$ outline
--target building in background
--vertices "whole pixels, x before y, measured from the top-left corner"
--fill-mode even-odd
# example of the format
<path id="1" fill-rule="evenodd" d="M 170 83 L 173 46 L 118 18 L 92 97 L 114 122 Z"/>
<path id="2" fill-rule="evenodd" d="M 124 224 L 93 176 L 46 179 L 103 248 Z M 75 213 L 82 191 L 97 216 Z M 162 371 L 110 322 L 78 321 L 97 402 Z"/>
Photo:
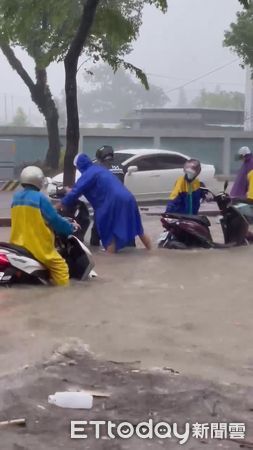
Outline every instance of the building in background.
<path id="1" fill-rule="evenodd" d="M 129 116 L 121 120 L 121 125 L 126 128 L 139 129 L 155 128 L 164 129 L 189 129 L 200 130 L 207 129 L 211 130 L 220 129 L 232 129 L 243 130 L 244 124 L 244 111 L 236 110 L 207 109 L 203 108 L 179 108 L 169 109 L 162 108 L 160 109 L 145 108 L 141 109 L 138 109 L 129 114 Z"/>

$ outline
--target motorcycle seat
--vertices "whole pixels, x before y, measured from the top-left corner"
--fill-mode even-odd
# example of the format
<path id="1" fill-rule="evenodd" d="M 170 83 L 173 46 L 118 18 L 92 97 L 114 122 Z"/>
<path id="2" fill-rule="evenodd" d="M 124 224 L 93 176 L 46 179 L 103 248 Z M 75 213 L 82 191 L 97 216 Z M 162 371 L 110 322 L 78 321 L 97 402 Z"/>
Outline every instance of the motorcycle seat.
<path id="1" fill-rule="evenodd" d="M 170 218 L 188 220 L 193 221 L 200 224 L 200 225 L 209 226 L 207 227 L 211 226 L 211 224 L 209 220 L 206 216 L 196 215 L 188 215 L 172 213 L 166 213 L 162 216 L 165 217 L 166 219 L 166 217 Z"/>
<path id="2" fill-rule="evenodd" d="M 13 251 L 17 254 L 30 258 L 35 259 L 33 255 L 27 250 L 23 247 L 13 244 L 4 242 L 0 242 L 0 250 L 1 252 L 1 247 L 5 249 L 7 249 Z"/>

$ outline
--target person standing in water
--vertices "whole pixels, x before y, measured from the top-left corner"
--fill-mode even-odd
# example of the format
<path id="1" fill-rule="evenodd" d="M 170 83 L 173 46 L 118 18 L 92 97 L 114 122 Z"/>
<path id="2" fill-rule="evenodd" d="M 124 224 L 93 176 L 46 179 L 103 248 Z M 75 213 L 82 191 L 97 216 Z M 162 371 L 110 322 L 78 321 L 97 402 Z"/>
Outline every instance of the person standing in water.
<path id="1" fill-rule="evenodd" d="M 62 200 L 62 206 L 67 208 L 73 206 L 80 196 L 84 195 L 87 199 L 93 208 L 94 212 L 95 223 L 101 240 L 104 247 L 109 253 L 115 253 L 125 247 L 138 236 L 147 249 L 151 249 L 151 240 L 145 233 L 142 225 L 141 218 L 135 197 L 128 190 L 109 170 L 97 164 L 93 164 L 90 158 L 84 154 L 78 154 L 74 161 L 74 164 L 81 174 L 81 176 L 70 191 Z"/>

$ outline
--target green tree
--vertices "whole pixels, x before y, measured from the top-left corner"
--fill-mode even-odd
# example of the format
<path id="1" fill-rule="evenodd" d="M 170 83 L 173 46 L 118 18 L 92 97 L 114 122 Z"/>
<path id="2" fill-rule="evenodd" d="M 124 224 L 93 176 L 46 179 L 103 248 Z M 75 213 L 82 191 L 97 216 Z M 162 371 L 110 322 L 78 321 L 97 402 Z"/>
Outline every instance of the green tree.
<path id="1" fill-rule="evenodd" d="M 249 65 L 253 68 L 253 53 L 252 49 L 253 37 L 253 5 L 249 5 L 247 9 L 237 13 L 237 21 L 231 24 L 229 29 L 225 33 L 224 45 L 230 48 L 241 57 L 244 65 Z"/>
<path id="2" fill-rule="evenodd" d="M 49 147 L 48 157 L 54 158 L 53 164 L 56 165 L 59 158 L 59 150 L 57 142 L 58 118 L 57 110 L 48 85 L 46 69 L 51 62 L 64 60 L 65 66 L 66 80 L 65 84 L 68 120 L 67 129 L 67 135 L 66 168 L 70 166 L 74 155 L 78 148 L 79 131 L 78 126 L 78 114 L 76 98 L 76 75 L 78 68 L 78 60 L 84 50 L 86 58 L 97 62 L 101 60 L 108 62 L 115 71 L 121 65 L 134 71 L 141 81 L 147 85 L 146 79 L 142 71 L 125 62 L 124 58 L 131 50 L 131 43 L 137 38 L 142 19 L 143 8 L 147 4 L 152 4 L 165 12 L 167 4 L 165 0 L 106 0 L 42 0 L 38 2 L 33 0 L 0 0 L 0 45 L 11 65 L 23 80 L 29 89 L 33 100 L 44 115 L 48 126 L 50 116 L 54 116 L 54 131 L 55 141 Z M 35 62 L 35 82 L 15 55 L 14 51 L 15 45 L 25 49 Z M 53 135 L 48 127 L 48 135 Z"/>
<path id="3" fill-rule="evenodd" d="M 10 125 L 12 126 L 23 127 L 29 126 L 28 118 L 26 114 L 22 108 L 20 107 L 18 107 L 14 117 L 13 116 L 13 120 Z"/>
<path id="4" fill-rule="evenodd" d="M 223 91 L 209 92 L 204 89 L 200 91 L 200 95 L 193 100 L 191 104 L 192 106 L 196 107 L 224 109 L 237 110 L 243 110 L 244 108 L 245 97 L 243 93 L 239 92 L 231 92 Z"/>
<path id="5" fill-rule="evenodd" d="M 115 74 L 110 66 L 106 65 L 98 65 L 91 68 L 89 73 L 85 74 L 84 78 L 85 84 L 85 88 L 78 87 L 78 102 L 80 119 L 81 123 L 90 122 L 96 123 L 103 122 L 117 122 L 134 109 L 144 107 L 162 107 L 168 102 L 168 98 L 162 89 L 151 84 L 148 90 L 123 69 L 119 69 Z M 63 101 L 62 99 L 60 109 L 63 110 Z"/>
<path id="6" fill-rule="evenodd" d="M 14 51 L 8 43 L 1 41 L 0 46 L 10 65 L 14 69 L 24 82 L 28 88 L 31 94 L 31 98 L 45 118 L 46 125 L 48 133 L 48 149 L 46 157 L 45 164 L 52 169 L 58 169 L 60 150 L 60 142 L 58 124 L 58 111 L 48 84 L 46 67 L 40 66 L 39 67 L 38 62 L 35 57 L 35 82 L 31 76 L 30 76 L 14 53 Z M 28 51 L 28 55 L 32 56 L 30 51 Z"/>
<path id="7" fill-rule="evenodd" d="M 53 61 L 58 50 L 47 45 L 48 37 L 57 44 L 60 38 L 54 34 L 63 20 L 63 12 L 59 6 L 59 2 L 54 2 L 51 0 L 36 2 L 32 0 L 0 0 L 0 46 L 3 52 L 11 66 L 21 78 L 29 90 L 33 101 L 44 116 L 48 132 L 48 138 L 49 142 L 46 163 L 51 168 L 56 169 L 58 166 L 60 150 L 60 143 L 58 127 L 58 114 L 56 106 L 47 81 L 47 66 Z M 13 48 L 18 46 L 27 51 L 28 55 L 34 60 L 35 70 L 35 74 L 29 74 L 21 62 L 16 56 Z M 58 10 L 57 12 L 55 3 L 57 3 Z"/>
<path id="8" fill-rule="evenodd" d="M 250 6 L 250 1 L 252 0 L 239 0 L 239 3 L 242 4 L 245 9 L 248 9 Z"/>
<path id="9" fill-rule="evenodd" d="M 148 90 L 148 85 L 146 76 L 140 69 L 125 61 L 125 57 L 131 50 L 131 43 L 137 38 L 142 20 L 142 14 L 145 4 L 152 4 L 164 11 L 167 9 L 167 0 L 123 0 L 119 2 L 118 0 L 87 0 L 83 7 L 80 21 L 75 34 L 71 42 L 64 60 L 66 79 L 65 87 L 67 118 L 67 139 L 66 152 L 64 164 L 64 184 L 72 184 L 75 178 L 73 164 L 73 160 L 78 150 L 79 136 L 79 119 L 77 97 L 77 85 L 76 80 L 79 57 L 84 49 L 87 55 L 92 57 L 95 63 L 102 60 L 110 65 L 115 72 L 121 67 L 133 71 Z"/>

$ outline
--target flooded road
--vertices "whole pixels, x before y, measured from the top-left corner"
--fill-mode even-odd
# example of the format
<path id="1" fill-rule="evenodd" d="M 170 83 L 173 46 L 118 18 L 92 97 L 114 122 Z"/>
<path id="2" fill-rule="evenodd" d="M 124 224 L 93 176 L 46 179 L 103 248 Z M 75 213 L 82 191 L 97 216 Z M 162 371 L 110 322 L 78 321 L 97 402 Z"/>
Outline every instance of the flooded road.
<path id="1" fill-rule="evenodd" d="M 47 356 L 58 345 L 71 337 L 81 338 L 95 354 L 108 360 L 125 361 L 140 361 L 143 367 L 166 366 L 174 369 L 185 375 L 195 375 L 224 383 L 234 382 L 253 385 L 253 353 L 251 344 L 253 320 L 252 313 L 253 298 L 252 293 L 253 280 L 252 273 L 253 247 L 225 250 L 173 251 L 155 249 L 149 253 L 142 249 L 128 251 L 115 256 L 109 256 L 100 251 L 95 254 L 96 266 L 99 278 L 86 283 L 75 282 L 68 288 L 25 287 L 0 290 L 0 373 L 6 373 L 36 362 Z M 159 221 L 154 217 L 145 217 L 145 227 L 155 241 L 160 231 Z M 219 227 L 214 220 L 213 230 L 220 239 Z M 8 230 L 1 229 L 2 239 L 8 234 Z"/>

